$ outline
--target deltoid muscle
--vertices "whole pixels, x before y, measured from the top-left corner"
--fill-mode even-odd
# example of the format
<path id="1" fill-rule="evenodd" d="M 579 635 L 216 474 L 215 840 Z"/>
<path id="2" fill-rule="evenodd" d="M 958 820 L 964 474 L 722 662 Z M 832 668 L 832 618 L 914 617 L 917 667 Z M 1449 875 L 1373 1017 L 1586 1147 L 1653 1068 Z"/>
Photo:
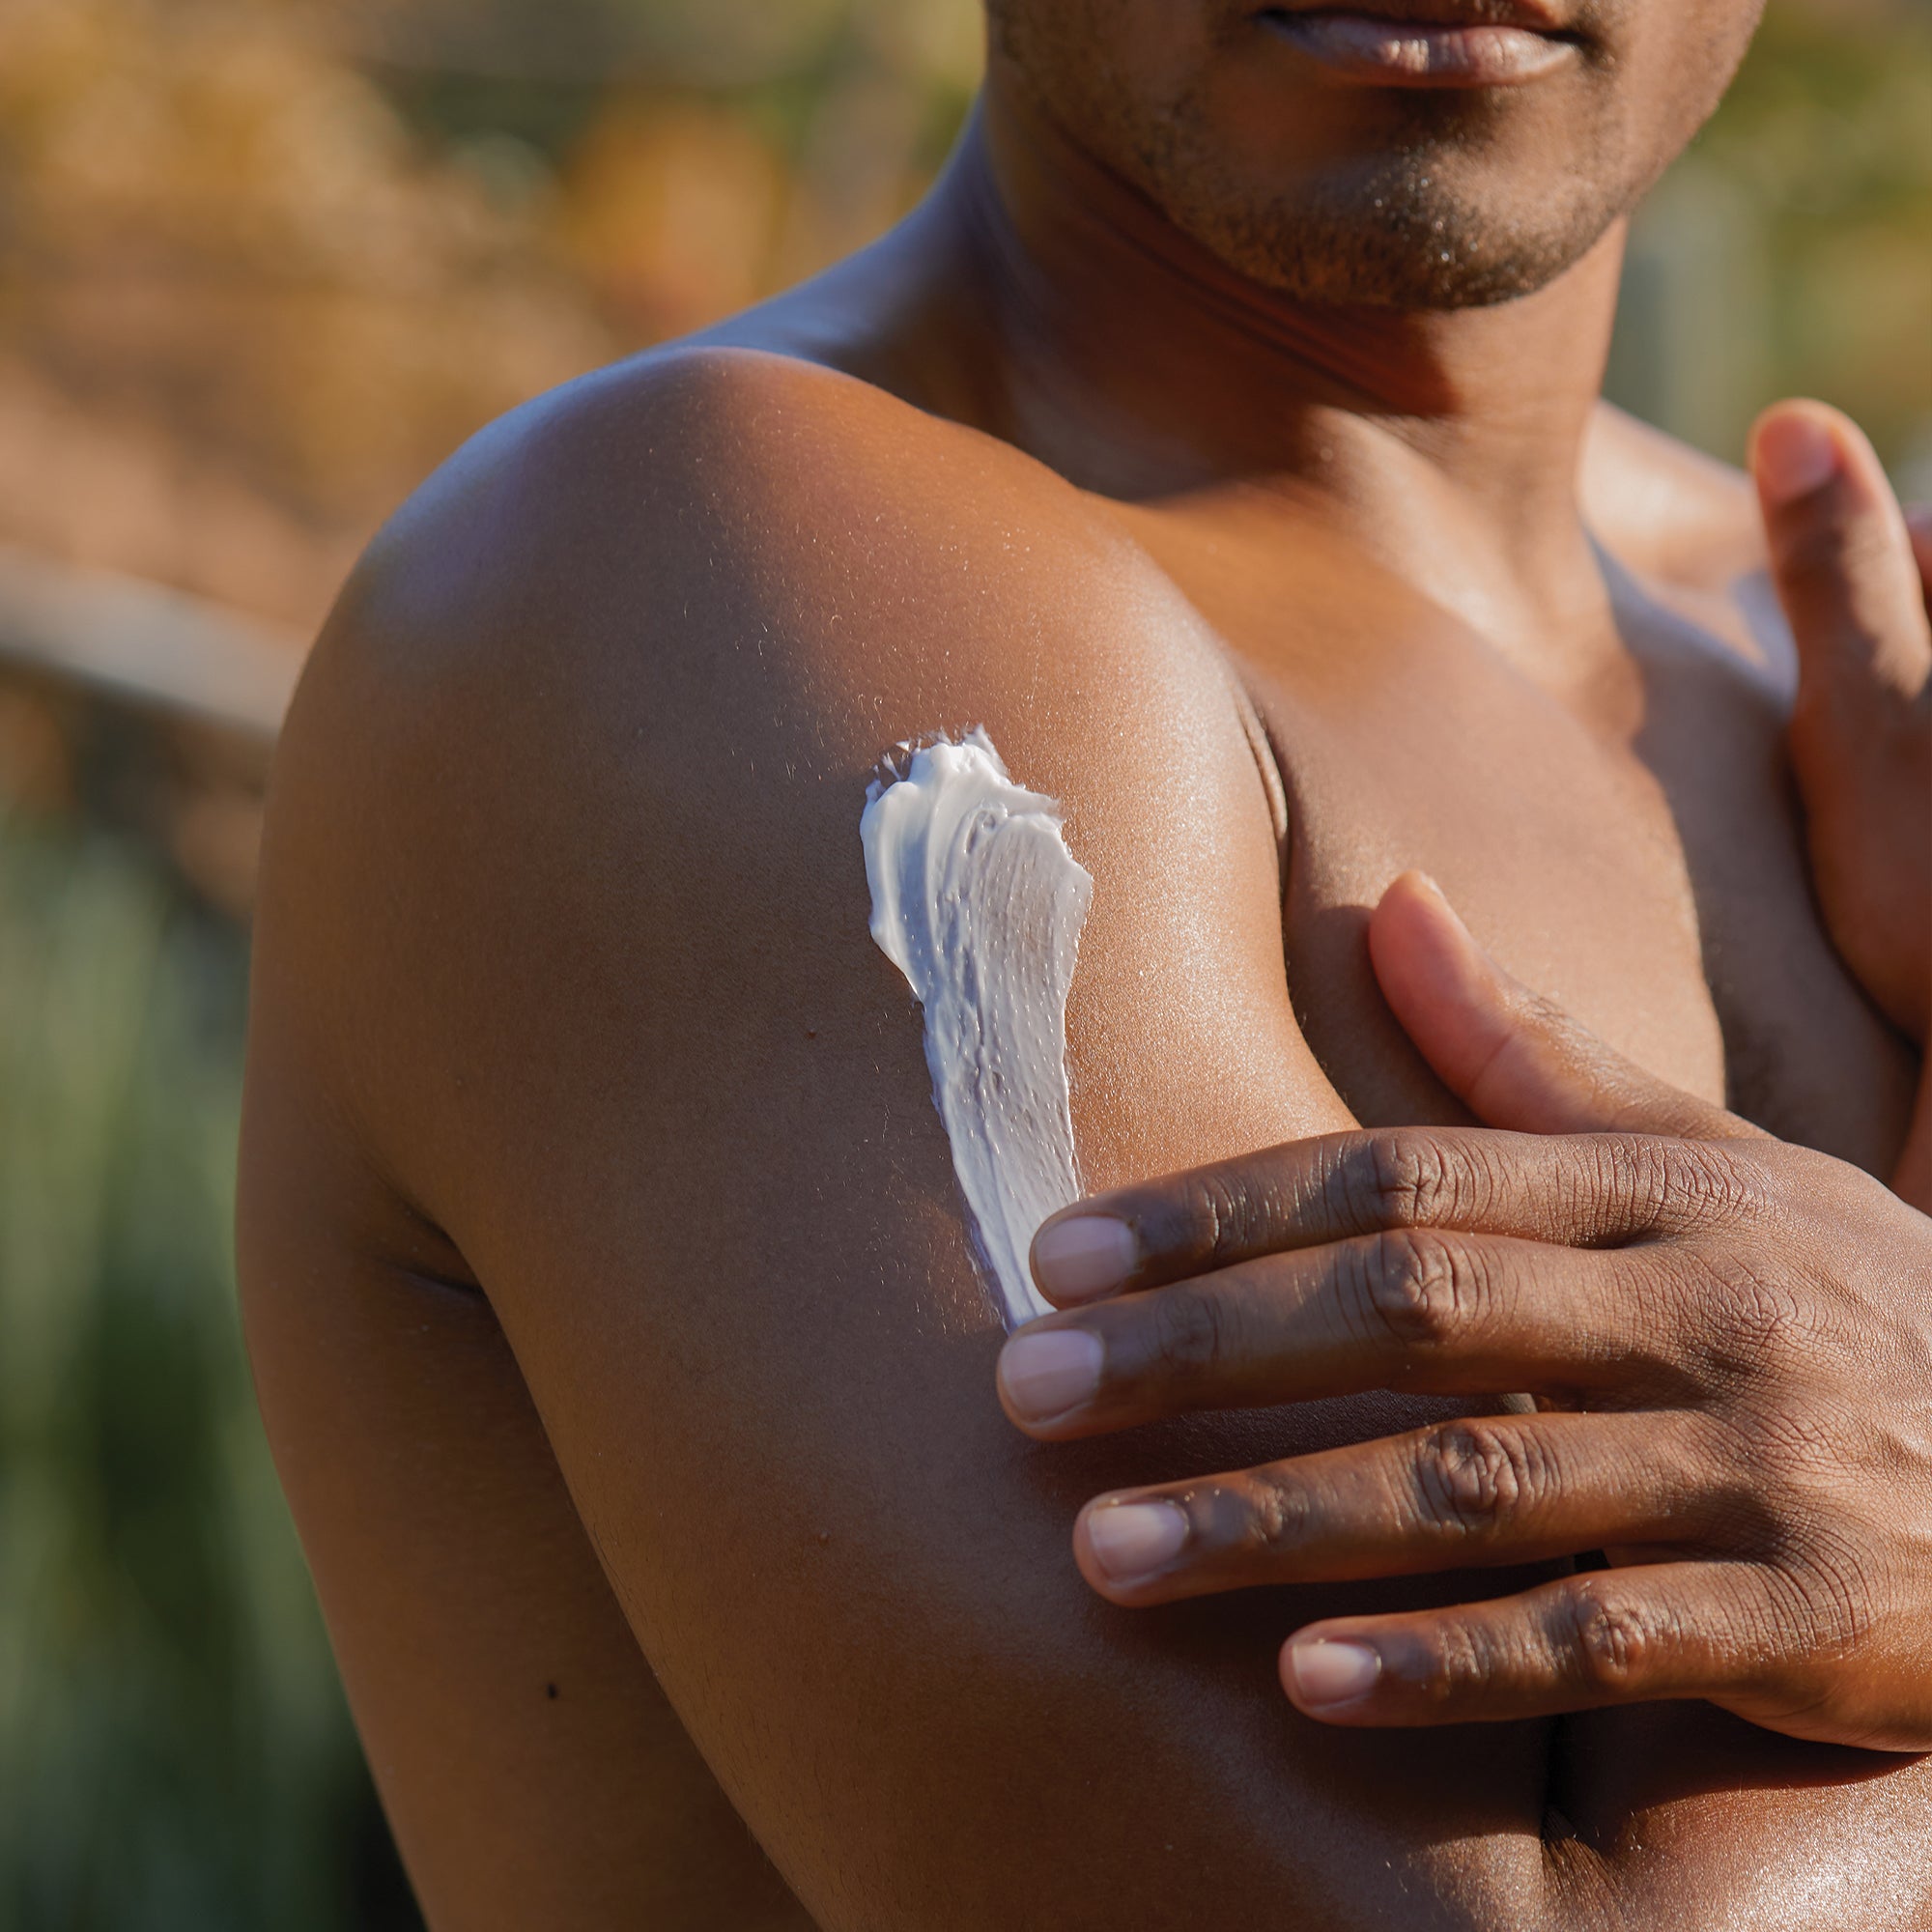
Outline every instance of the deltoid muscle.
<path id="1" fill-rule="evenodd" d="M 968 1216 L 976 1258 L 997 1293 L 1009 1327 L 1049 1310 L 1032 1283 L 1027 1257 L 1033 1234 L 1048 1214 L 1077 1199 L 1080 1191 L 1070 1115 L 1064 1019 L 1093 881 L 1066 847 L 1058 803 L 1014 783 L 983 728 L 962 738 L 902 748 L 899 767 L 868 788 L 861 831 L 872 906 L 870 935 L 907 979 L 923 1010 L 925 1057 Z"/>

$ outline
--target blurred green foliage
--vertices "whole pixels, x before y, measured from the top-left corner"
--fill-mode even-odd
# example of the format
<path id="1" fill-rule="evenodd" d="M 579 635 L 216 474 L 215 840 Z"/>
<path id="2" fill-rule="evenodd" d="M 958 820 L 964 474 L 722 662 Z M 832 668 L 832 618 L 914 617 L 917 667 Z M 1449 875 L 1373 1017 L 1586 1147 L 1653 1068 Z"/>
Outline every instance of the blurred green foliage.
<path id="1" fill-rule="evenodd" d="M 376 1813 L 300 1555 L 266 1453 L 243 1361 L 232 1287 L 230 1230 L 244 973 L 242 936 L 187 899 L 160 866 L 127 839 L 18 819 L 0 823 L 0 1924 L 12 1931 L 320 1932 L 411 1924 L 412 1913 Z"/>

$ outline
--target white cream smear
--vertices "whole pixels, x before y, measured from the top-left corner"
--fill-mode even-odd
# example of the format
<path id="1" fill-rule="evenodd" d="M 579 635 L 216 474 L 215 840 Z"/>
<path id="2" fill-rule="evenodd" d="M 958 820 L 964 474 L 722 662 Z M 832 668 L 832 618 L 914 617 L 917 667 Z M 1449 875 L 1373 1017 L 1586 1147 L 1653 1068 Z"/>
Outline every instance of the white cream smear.
<path id="1" fill-rule="evenodd" d="M 1067 849 L 1057 802 L 1015 784 L 983 728 L 963 737 L 909 748 L 903 775 L 873 781 L 861 820 L 874 941 L 907 979 L 923 1011 L 925 1056 L 980 1263 L 997 1291 L 1009 1327 L 1050 1311 L 1031 1280 L 1028 1250 L 1040 1222 L 1080 1196 L 1065 1061 L 1065 1009 L 1094 882 Z"/>

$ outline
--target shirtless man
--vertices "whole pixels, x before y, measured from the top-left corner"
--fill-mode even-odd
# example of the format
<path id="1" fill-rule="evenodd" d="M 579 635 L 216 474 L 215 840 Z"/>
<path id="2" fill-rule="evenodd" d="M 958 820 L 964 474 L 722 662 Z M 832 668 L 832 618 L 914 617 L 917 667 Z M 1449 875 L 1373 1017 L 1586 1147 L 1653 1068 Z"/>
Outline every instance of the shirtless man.
<path id="1" fill-rule="evenodd" d="M 1907 1147 L 1924 1027 L 1923 622 L 1896 509 L 1849 426 L 1801 406 L 1764 432 L 1758 469 L 1804 677 L 1791 763 L 1759 505 L 1745 481 L 1598 405 L 1625 213 L 1709 112 L 1748 40 L 1757 0 L 1365 0 L 1354 14 L 1222 0 L 997 0 L 984 98 L 934 195 L 876 247 L 720 330 L 589 378 L 486 431 L 377 541 L 317 647 L 280 752 L 263 873 L 240 1217 L 245 1314 L 267 1420 L 378 1781 L 432 1923 L 442 1928 L 1605 1927 L 1921 1928 L 1932 1919 L 1932 1222 L 1881 1185 Z M 874 761 L 899 739 L 979 724 L 1065 822 L 1094 887 L 1067 1016 L 1074 1127 L 1087 1183 L 1120 1193 L 1042 1239 L 1037 1271 L 1065 1309 L 1008 1342 L 973 1264 L 907 987 L 870 941 L 857 819 Z M 1173 1518 L 1094 1525 L 1150 1487 Z"/>

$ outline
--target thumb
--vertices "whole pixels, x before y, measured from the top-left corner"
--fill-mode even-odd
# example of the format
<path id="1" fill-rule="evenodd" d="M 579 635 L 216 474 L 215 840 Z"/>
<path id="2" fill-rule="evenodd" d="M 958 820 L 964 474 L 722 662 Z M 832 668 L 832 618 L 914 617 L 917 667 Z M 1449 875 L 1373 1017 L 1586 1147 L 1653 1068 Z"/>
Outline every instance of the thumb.
<path id="1" fill-rule="evenodd" d="M 1904 507 L 1904 515 L 1913 554 L 1918 571 L 1921 591 L 1928 608 L 1928 612 L 1932 612 L 1932 504 L 1915 503 Z"/>
<path id="2" fill-rule="evenodd" d="M 1554 1004 L 1506 974 L 1478 945 L 1433 880 L 1413 870 L 1391 883 L 1370 922 L 1371 955 L 1382 992 L 1409 1037 L 1444 1083 L 1488 1125 L 1542 1133 L 1625 1131 L 1700 1139 L 1759 1138 L 1760 1130 L 1722 1109 L 1670 1086 L 1618 1054 Z"/>
<path id="3" fill-rule="evenodd" d="M 1751 437 L 1751 460 L 1766 528 L 1772 573 L 1793 633 L 1801 668 L 1796 729 L 1818 722 L 1855 734 L 1916 699 L 1932 674 L 1932 639 L 1915 537 L 1869 441 L 1849 418 L 1818 402 L 1780 402 L 1758 418 Z"/>

